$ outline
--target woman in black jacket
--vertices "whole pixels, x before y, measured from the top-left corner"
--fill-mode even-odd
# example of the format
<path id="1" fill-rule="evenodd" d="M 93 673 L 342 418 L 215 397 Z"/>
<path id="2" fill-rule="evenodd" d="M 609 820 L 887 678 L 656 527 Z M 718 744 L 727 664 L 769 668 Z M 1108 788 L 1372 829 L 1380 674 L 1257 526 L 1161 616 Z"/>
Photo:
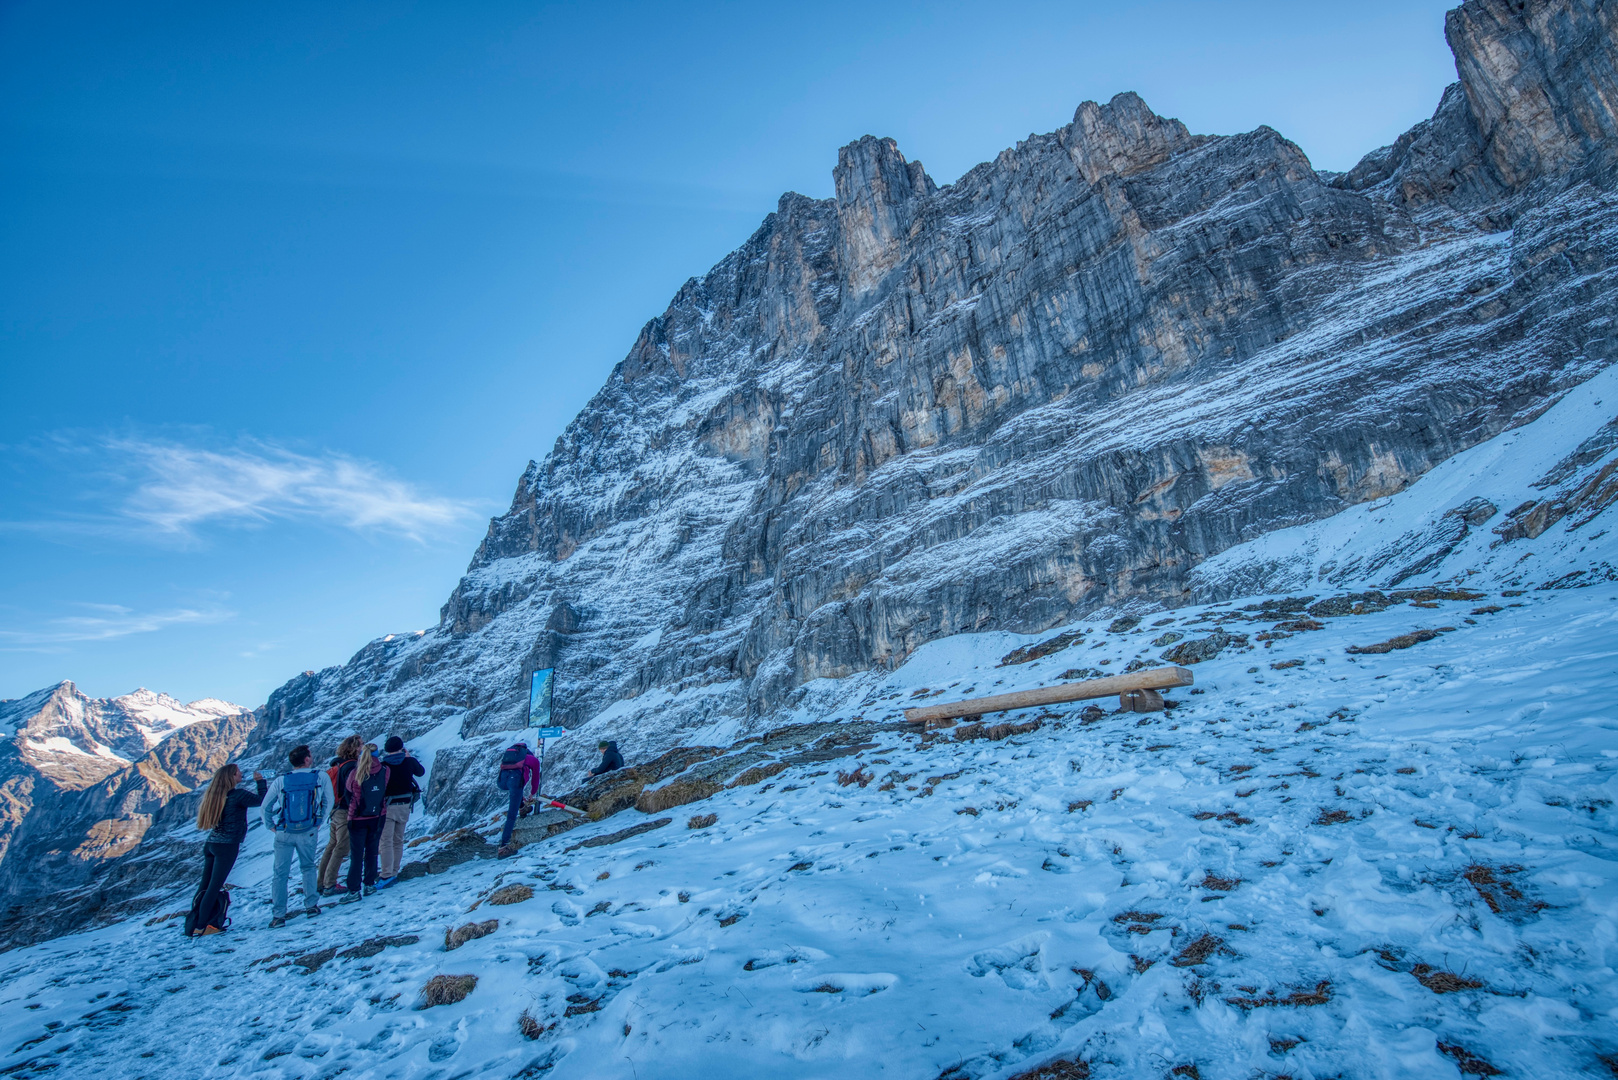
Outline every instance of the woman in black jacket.
<path id="1" fill-rule="evenodd" d="M 187 925 L 189 935 L 200 936 L 223 932 L 224 928 L 216 925 L 224 885 L 247 833 L 247 810 L 262 805 L 269 784 L 258 771 L 253 774 L 257 792 L 251 794 L 237 787 L 242 778 L 241 769 L 232 762 L 217 770 L 199 808 L 197 822 L 199 829 L 208 830 L 204 845 L 204 865 L 202 878 Z"/>

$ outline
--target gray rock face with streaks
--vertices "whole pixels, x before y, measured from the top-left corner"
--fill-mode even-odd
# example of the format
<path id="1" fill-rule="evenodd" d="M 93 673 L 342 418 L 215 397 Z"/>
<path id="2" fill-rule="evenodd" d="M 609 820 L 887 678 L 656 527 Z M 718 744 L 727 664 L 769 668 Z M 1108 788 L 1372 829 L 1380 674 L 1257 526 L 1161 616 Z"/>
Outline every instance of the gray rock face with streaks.
<path id="1" fill-rule="evenodd" d="M 493 806 L 485 775 L 490 748 L 523 723 L 528 673 L 556 667 L 559 720 L 588 731 L 552 761 L 560 784 L 579 777 L 596 733 L 611 733 L 634 760 L 681 742 L 770 726 L 842 677 L 895 664 L 929 639 L 991 627 L 1033 632 L 1107 605 L 1177 603 L 1196 564 L 1243 539 L 1397 491 L 1441 460 L 1526 418 L 1618 355 L 1610 314 L 1618 305 L 1618 206 L 1613 187 L 1615 4 L 1584 0 L 1468 0 L 1446 22 L 1460 77 L 1428 120 L 1345 174 L 1318 174 L 1298 148 L 1268 127 L 1237 136 L 1196 136 L 1130 94 L 1080 106 L 1068 127 L 1019 143 L 942 189 L 890 140 L 865 137 L 839 151 L 832 200 L 789 194 L 740 249 L 681 289 L 543 461 L 529 465 L 432 630 L 373 642 L 345 666 L 299 677 L 271 696 L 255 747 L 395 730 L 412 737 L 448 724 L 463 740 L 440 752 L 428 804 L 449 823 Z"/>

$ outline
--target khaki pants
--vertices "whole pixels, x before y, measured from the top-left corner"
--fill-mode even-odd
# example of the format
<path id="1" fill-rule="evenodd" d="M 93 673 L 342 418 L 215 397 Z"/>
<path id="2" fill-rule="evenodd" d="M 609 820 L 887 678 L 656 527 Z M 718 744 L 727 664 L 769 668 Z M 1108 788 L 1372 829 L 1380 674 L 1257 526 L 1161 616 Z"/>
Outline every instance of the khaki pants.
<path id="1" fill-rule="evenodd" d="M 412 807 L 409 801 L 388 804 L 386 811 L 379 850 L 379 875 L 384 879 L 395 877 L 399 873 L 404 847 L 406 828 Z"/>
<path id="2" fill-rule="evenodd" d="M 346 808 L 339 806 L 333 809 L 330 820 L 330 833 L 329 840 L 322 854 L 319 866 L 318 886 L 321 891 L 331 888 L 337 884 L 343 862 L 349 851 L 350 845 L 348 837 L 347 816 Z"/>

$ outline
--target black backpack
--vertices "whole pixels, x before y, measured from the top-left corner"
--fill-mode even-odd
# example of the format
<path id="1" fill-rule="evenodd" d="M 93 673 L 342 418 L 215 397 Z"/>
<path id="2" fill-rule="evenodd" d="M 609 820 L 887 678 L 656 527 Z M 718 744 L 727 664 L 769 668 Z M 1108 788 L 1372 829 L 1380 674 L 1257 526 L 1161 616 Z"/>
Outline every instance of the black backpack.
<path id="1" fill-rule="evenodd" d="M 228 929 L 230 925 L 229 910 L 231 902 L 231 891 L 226 889 L 221 889 L 213 925 L 222 930 Z M 203 897 L 199 893 L 183 922 L 183 932 L 188 937 L 205 928 L 198 925 L 201 904 Z"/>
<path id="2" fill-rule="evenodd" d="M 523 765 L 529 755 L 527 744 L 520 743 L 506 749 L 503 754 L 497 778 L 497 786 L 502 790 L 509 791 L 521 788 L 523 781 Z"/>
<path id="3" fill-rule="evenodd" d="M 386 790 L 388 785 L 389 771 L 388 766 L 377 766 L 358 786 L 358 795 L 350 798 L 349 819 L 367 819 L 381 817 L 385 811 L 387 800 Z"/>

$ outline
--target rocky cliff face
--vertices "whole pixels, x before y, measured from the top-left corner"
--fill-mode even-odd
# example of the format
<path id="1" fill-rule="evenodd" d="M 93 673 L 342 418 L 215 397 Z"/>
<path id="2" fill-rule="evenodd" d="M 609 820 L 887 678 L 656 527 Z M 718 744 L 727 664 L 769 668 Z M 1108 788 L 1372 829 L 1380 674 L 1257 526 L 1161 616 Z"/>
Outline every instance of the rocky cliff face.
<path id="1" fill-rule="evenodd" d="M 1197 565 L 1243 540 L 1397 492 L 1440 461 L 1529 418 L 1618 356 L 1618 195 L 1615 191 L 1614 3 L 1589 0 L 1467 0 L 1446 22 L 1460 77 L 1430 118 L 1344 174 L 1318 173 L 1298 148 L 1269 127 L 1236 136 L 1197 136 L 1130 94 L 1080 106 L 1069 126 L 1022 142 L 942 188 L 890 140 L 864 137 L 839 151 L 831 200 L 789 194 L 739 250 L 681 288 L 542 462 L 530 464 L 432 629 L 375 640 L 345 665 L 299 676 L 270 696 L 248 750 L 331 745 L 350 730 L 420 739 L 433 760 L 427 805 L 438 825 L 463 823 L 493 806 L 488 751 L 524 723 L 529 672 L 557 668 L 557 719 L 579 729 L 550 761 L 558 788 L 578 777 L 596 734 L 615 736 L 633 761 L 682 742 L 715 741 L 859 701 L 859 673 L 890 669 L 926 641 L 975 629 L 1041 630 L 1106 606 L 1173 606 L 1190 600 Z"/>
<path id="2" fill-rule="evenodd" d="M 299 677 L 272 696 L 256 747 L 362 731 L 455 729 L 433 775 L 434 800 L 454 820 L 485 809 L 475 761 L 523 719 L 527 673 L 555 665 L 561 720 L 612 734 L 643 755 L 706 731 L 766 725 L 836 679 L 895 664 L 928 639 L 990 627 L 1033 632 L 1105 605 L 1182 603 L 1198 563 L 1247 538 L 1393 493 L 1446 457 L 1523 420 L 1618 356 L 1615 332 L 1614 5 L 1585 0 L 1468 0 L 1446 22 L 1460 77 L 1429 119 L 1346 174 L 1317 173 L 1297 147 L 1268 127 L 1238 136 L 1196 136 L 1130 94 L 1080 106 L 1070 126 L 1020 143 L 942 189 L 890 140 L 865 137 L 839 152 L 832 200 L 788 194 L 742 248 L 680 290 L 542 462 L 529 465 L 432 630 L 375 641 L 345 666 Z M 566 750 L 559 769 L 570 780 L 585 755 Z"/>
<path id="3" fill-rule="evenodd" d="M 175 824 L 184 824 L 195 811 L 195 799 L 186 798 L 242 747 L 257 721 L 249 710 L 213 698 L 187 704 L 143 689 L 116 699 L 90 699 L 68 681 L 24 698 L 0 702 L 0 942 L 7 947 L 59 933 L 62 928 L 117 916 L 155 884 L 168 885 L 174 867 L 155 857 L 162 844 L 142 845 L 155 826 L 154 840 Z M 162 867 L 150 880 L 130 868 L 136 863 Z M 38 900 L 50 896 L 48 916 L 36 910 Z"/>

